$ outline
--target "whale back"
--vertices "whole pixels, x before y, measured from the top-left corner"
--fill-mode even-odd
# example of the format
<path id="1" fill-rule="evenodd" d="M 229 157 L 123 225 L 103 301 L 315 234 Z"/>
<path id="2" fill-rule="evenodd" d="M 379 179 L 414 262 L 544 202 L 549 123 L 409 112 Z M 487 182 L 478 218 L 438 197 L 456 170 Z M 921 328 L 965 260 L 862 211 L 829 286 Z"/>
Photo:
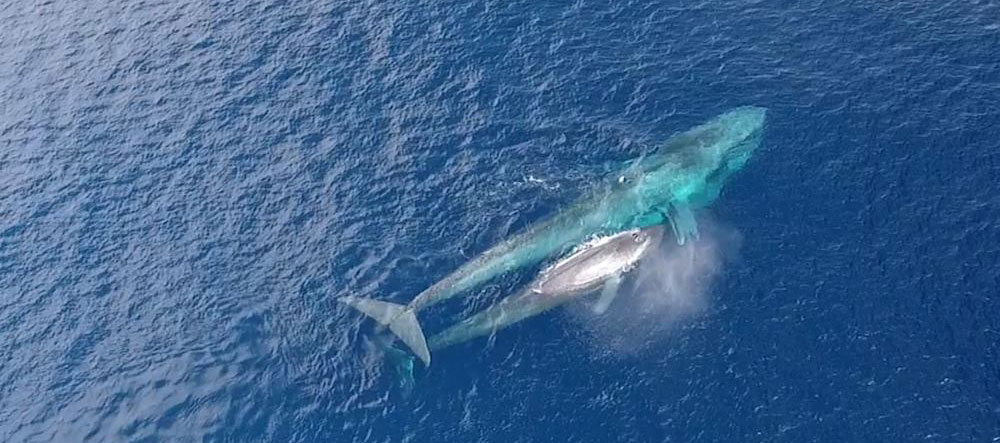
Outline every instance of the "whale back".
<path id="1" fill-rule="evenodd" d="M 582 294 L 590 292 L 600 287 L 609 279 L 629 270 L 636 265 L 641 258 L 659 242 L 663 234 L 663 226 L 654 226 L 643 229 L 633 229 L 609 236 L 598 238 L 584 245 L 576 251 L 553 265 L 543 272 L 532 288 L 535 293 L 551 295 Z"/>

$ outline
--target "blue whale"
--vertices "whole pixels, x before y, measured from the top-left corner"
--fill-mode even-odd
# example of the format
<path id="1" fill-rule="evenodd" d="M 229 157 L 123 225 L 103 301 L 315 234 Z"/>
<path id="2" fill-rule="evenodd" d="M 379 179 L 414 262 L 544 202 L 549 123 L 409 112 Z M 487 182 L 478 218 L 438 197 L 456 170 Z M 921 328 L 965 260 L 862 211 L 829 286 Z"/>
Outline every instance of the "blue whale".
<path id="1" fill-rule="evenodd" d="M 698 230 L 692 210 L 709 204 L 716 199 L 725 181 L 743 166 L 761 142 L 766 113 L 763 107 L 747 106 L 730 110 L 698 126 L 670 137 L 654 154 L 632 161 L 608 179 L 597 185 L 584 197 L 566 209 L 529 227 L 480 254 L 419 294 L 407 305 L 349 296 L 338 300 L 373 318 L 400 338 L 426 365 L 430 365 L 430 351 L 415 313 L 421 309 L 464 293 L 502 274 L 541 262 L 596 235 L 669 223 L 677 242 L 681 244 L 698 236 Z"/>

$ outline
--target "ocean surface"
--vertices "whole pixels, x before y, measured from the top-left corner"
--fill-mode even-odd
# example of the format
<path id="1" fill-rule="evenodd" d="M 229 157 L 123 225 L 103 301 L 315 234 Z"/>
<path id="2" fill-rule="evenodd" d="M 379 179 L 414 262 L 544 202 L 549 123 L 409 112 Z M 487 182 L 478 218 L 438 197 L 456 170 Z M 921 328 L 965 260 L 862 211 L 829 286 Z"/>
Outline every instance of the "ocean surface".
<path id="1" fill-rule="evenodd" d="M 2 1 L 0 9 L 0 442 L 1000 442 L 1000 4 L 988 1 L 511 1 Z M 433 367 L 417 368 L 415 388 L 406 396 L 377 352 L 365 345 L 374 324 L 335 300 L 348 294 L 404 303 L 479 252 L 563 208 L 630 159 L 651 153 L 665 139 L 742 104 L 769 108 L 762 146 L 699 218 L 720 251 L 702 285 L 655 310 L 639 312 L 624 294 L 614 316 L 596 319 L 579 306 L 551 311 L 493 335 L 435 353 Z M 533 268 L 510 273 L 464 296 L 420 313 L 426 329 L 436 331 L 518 290 L 538 272 Z"/>

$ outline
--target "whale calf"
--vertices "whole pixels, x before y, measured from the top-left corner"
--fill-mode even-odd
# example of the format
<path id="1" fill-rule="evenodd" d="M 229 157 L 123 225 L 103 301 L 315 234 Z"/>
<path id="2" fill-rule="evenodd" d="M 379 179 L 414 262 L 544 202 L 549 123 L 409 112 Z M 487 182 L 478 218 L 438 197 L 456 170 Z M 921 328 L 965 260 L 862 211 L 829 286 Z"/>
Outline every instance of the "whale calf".
<path id="1" fill-rule="evenodd" d="M 594 306 L 595 313 L 603 313 L 617 294 L 622 275 L 634 268 L 639 261 L 659 244 L 663 236 L 663 225 L 639 229 L 634 229 L 591 241 L 545 270 L 521 292 L 511 296 L 431 337 L 428 341 L 429 350 L 434 351 L 492 333 L 519 321 L 541 313 L 582 296 L 601 291 L 601 297 Z"/>
<path id="2" fill-rule="evenodd" d="M 573 246 L 592 236 L 667 223 L 672 227 L 674 238 L 680 244 L 699 235 L 692 210 L 714 202 L 727 178 L 742 168 L 761 140 L 767 110 L 761 107 L 747 106 L 731 110 L 687 131 L 672 136 L 652 155 L 635 161 L 600 184 L 578 202 L 483 252 L 419 294 L 407 305 L 349 296 L 338 300 L 373 318 L 400 338 L 426 365 L 430 365 L 430 353 L 416 314 L 421 309 L 464 293 L 503 273 L 536 264 Z"/>

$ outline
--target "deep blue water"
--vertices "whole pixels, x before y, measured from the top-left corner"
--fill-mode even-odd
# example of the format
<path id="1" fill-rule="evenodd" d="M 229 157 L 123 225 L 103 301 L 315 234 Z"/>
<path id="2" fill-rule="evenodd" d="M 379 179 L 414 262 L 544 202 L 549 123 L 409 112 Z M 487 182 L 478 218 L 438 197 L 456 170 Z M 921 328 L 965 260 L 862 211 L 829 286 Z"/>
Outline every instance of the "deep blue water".
<path id="1" fill-rule="evenodd" d="M 1000 6 L 993 2 L 943 1 L 493 2 L 94 1 L 0 3 L 0 441 L 544 442 L 829 442 L 864 441 L 1000 442 L 1000 54 Z M 485 339 L 440 352 L 407 399 L 396 393 L 390 371 L 361 344 L 373 325 L 334 300 L 350 294 L 405 302 L 475 254 L 562 207 L 623 161 L 650 151 L 664 138 L 746 103 L 769 108 L 763 145 L 705 215 L 737 238 L 699 313 L 669 326 L 629 324 L 634 349 L 605 348 L 567 311 L 547 313 Z M 437 329 L 520 287 L 535 271 L 527 269 L 422 315 L 428 329 Z"/>

